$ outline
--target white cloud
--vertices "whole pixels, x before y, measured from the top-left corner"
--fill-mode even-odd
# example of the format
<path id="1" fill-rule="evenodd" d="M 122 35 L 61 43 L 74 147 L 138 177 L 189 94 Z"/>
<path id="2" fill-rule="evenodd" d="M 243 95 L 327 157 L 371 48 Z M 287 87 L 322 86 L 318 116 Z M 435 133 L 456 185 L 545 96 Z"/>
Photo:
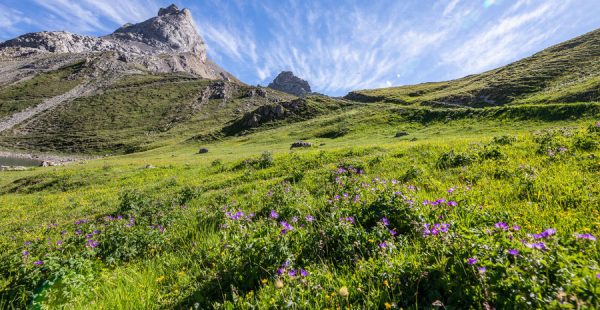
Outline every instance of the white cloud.
<path id="1" fill-rule="evenodd" d="M 455 65 L 464 74 L 479 72 L 501 65 L 514 60 L 524 53 L 528 52 L 538 44 L 553 35 L 558 28 L 545 26 L 545 22 L 555 18 L 563 12 L 569 1 L 553 0 L 532 3 L 526 0 L 522 0 L 515 3 L 499 20 L 490 22 L 480 31 L 452 50 L 442 55 L 442 63 Z"/>

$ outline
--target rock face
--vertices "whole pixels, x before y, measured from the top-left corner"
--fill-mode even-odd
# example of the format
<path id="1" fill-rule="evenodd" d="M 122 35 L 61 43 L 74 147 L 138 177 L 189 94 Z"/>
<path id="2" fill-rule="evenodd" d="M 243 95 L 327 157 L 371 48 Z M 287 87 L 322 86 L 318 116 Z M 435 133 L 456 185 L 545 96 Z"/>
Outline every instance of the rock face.
<path id="1" fill-rule="evenodd" d="M 303 97 L 312 92 L 310 86 L 308 82 L 297 77 L 293 73 L 289 71 L 283 71 L 275 78 L 273 82 L 268 85 L 268 87 L 273 89 L 297 96 L 299 97 Z"/>
<path id="2" fill-rule="evenodd" d="M 207 58 L 206 45 L 198 33 L 191 14 L 188 9 L 179 10 L 174 4 L 166 8 L 161 8 L 157 16 L 137 24 L 126 24 L 111 34 L 103 37 L 94 37 L 62 32 L 48 32 L 30 33 L 8 41 L 0 43 L 0 61 L 7 59 L 13 61 L 25 58 L 38 59 L 46 55 L 51 56 L 68 53 L 74 57 L 78 55 L 88 57 L 92 54 L 109 53 L 113 55 L 114 61 L 125 63 L 130 68 L 140 68 L 158 73 L 185 72 L 205 78 L 230 80 L 234 78 Z"/>

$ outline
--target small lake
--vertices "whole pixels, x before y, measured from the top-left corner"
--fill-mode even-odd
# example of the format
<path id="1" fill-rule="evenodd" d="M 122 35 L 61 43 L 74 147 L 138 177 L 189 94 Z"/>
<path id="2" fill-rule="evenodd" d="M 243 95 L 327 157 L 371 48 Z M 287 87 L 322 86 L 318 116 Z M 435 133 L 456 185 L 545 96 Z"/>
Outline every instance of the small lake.
<path id="1" fill-rule="evenodd" d="M 21 158 L 9 157 L 0 156 L 0 166 L 24 166 L 28 167 L 35 166 L 40 166 L 42 162 L 42 161 L 34 159 Z"/>

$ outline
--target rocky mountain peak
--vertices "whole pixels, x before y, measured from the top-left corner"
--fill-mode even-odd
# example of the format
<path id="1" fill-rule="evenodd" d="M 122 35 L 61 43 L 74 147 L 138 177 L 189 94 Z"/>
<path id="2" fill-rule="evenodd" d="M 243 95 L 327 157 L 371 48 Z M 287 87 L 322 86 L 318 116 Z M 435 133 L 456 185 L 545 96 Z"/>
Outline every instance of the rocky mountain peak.
<path id="1" fill-rule="evenodd" d="M 267 86 L 270 88 L 290 94 L 300 97 L 306 96 L 308 94 L 312 92 L 310 86 L 308 82 L 296 76 L 290 71 L 283 71 Z"/>
<path id="2" fill-rule="evenodd" d="M 187 9 L 179 10 L 174 4 L 168 7 L 160 9 L 157 16 L 138 24 L 123 26 L 106 38 L 119 40 L 136 41 L 147 45 L 177 52 L 188 52 L 198 55 L 204 62 L 206 59 L 206 47 L 204 42 L 198 33 L 192 17 L 191 12 Z"/>
<path id="3" fill-rule="evenodd" d="M 158 16 L 163 16 L 171 14 L 178 14 L 181 12 L 175 4 L 172 4 L 166 8 L 160 8 L 158 14 Z"/>
<path id="4" fill-rule="evenodd" d="M 231 75 L 220 68 L 207 58 L 206 45 L 197 30 L 191 12 L 187 9 L 180 10 L 176 5 L 171 5 L 158 11 L 158 15 L 147 20 L 136 24 L 126 24 L 109 35 L 101 37 L 86 36 L 63 32 L 46 32 L 30 33 L 8 41 L 0 43 L 0 59 L 30 58 L 34 55 L 61 54 L 68 54 L 75 58 L 86 58 L 90 55 L 107 52 L 111 55 L 115 55 L 116 61 L 124 63 L 134 69 L 142 67 L 149 71 L 158 73 L 175 72 L 185 72 L 211 79 L 233 79 Z"/>

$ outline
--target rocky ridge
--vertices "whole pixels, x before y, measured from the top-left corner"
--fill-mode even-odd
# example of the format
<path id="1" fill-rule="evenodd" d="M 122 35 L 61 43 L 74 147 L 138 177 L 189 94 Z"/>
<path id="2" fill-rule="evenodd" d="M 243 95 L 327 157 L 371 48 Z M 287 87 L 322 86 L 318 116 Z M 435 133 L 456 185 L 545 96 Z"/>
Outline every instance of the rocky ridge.
<path id="1" fill-rule="evenodd" d="M 110 35 L 99 37 L 86 36 L 62 31 L 30 33 L 5 42 L 0 43 L 0 63 L 27 60 L 37 60 L 41 58 L 54 56 L 58 54 L 70 54 L 72 58 L 78 58 L 87 57 L 91 54 L 108 53 L 114 61 L 125 63 L 130 68 L 136 68 L 158 73 L 184 72 L 210 79 L 235 79 L 207 58 L 206 45 L 197 31 L 191 14 L 188 9 L 179 10 L 174 4 L 166 8 L 161 8 L 157 16 L 137 24 L 127 24 L 120 28 Z"/>
<path id="2" fill-rule="evenodd" d="M 311 93 L 311 88 L 308 82 L 296 76 L 290 71 L 283 71 L 275 78 L 273 82 L 268 85 L 268 87 L 273 89 L 297 96 L 299 97 L 303 97 Z"/>

